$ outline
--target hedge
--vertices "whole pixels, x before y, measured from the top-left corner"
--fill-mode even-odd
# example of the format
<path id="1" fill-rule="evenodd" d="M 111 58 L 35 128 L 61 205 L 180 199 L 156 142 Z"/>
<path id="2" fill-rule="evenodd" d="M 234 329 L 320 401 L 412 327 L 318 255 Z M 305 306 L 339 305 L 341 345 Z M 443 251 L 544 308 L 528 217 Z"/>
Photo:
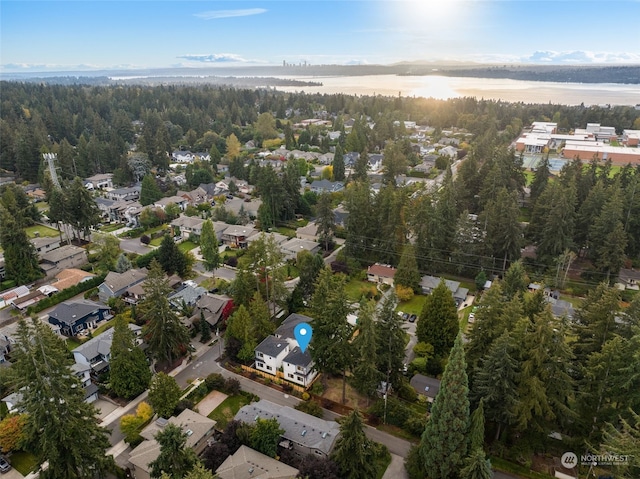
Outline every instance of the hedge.
<path id="1" fill-rule="evenodd" d="M 42 299 L 36 304 L 27 308 L 27 314 L 30 315 L 34 313 L 37 313 L 47 308 L 54 306 L 75 296 L 97 287 L 104 282 L 106 275 L 103 274 L 95 277 L 87 281 L 82 282 L 74 286 L 65 289 L 47 298 Z"/>
<path id="2" fill-rule="evenodd" d="M 138 256 L 135 261 L 138 268 L 146 268 L 149 266 L 153 259 L 158 257 L 159 253 L 159 249 L 154 249 L 148 253 Z"/>

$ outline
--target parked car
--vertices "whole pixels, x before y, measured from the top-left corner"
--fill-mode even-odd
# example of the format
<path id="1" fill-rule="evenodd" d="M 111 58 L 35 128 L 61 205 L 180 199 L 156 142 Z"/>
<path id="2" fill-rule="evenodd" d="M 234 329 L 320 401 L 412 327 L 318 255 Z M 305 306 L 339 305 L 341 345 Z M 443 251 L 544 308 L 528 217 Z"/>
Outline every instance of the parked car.
<path id="1" fill-rule="evenodd" d="M 417 315 L 415 314 L 411 314 L 408 319 L 411 323 L 415 322 L 417 318 Z"/>
<path id="2" fill-rule="evenodd" d="M 11 466 L 7 460 L 4 457 L 0 456 L 0 473 L 5 473 L 11 470 Z"/>

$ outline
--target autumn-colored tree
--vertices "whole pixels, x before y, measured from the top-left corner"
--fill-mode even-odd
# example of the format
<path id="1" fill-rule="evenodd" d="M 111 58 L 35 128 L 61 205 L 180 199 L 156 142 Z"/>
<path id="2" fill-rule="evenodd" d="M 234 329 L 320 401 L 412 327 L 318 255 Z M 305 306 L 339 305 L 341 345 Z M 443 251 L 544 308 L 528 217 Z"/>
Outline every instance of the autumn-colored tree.
<path id="1" fill-rule="evenodd" d="M 25 431 L 25 427 L 27 420 L 27 416 L 24 414 L 16 414 L 5 417 L 0 423 L 0 450 L 4 453 L 8 453 L 20 449 L 26 437 Z"/>

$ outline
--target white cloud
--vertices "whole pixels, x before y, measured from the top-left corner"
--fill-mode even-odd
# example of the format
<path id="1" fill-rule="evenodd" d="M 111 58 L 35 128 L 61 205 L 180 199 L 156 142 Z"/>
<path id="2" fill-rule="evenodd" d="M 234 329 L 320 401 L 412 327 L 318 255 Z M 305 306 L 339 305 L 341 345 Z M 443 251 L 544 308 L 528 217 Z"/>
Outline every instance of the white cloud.
<path id="1" fill-rule="evenodd" d="M 197 17 L 206 20 L 237 17 L 249 16 L 261 14 L 267 12 L 267 10 L 262 8 L 253 8 L 249 9 L 221 10 L 206 11 L 194 14 Z"/>
<path id="2" fill-rule="evenodd" d="M 247 62 L 250 61 L 236 54 L 230 53 L 220 53 L 218 54 L 189 54 L 183 55 L 176 57 L 183 59 L 194 62 L 207 63 L 218 63 L 241 62 Z"/>

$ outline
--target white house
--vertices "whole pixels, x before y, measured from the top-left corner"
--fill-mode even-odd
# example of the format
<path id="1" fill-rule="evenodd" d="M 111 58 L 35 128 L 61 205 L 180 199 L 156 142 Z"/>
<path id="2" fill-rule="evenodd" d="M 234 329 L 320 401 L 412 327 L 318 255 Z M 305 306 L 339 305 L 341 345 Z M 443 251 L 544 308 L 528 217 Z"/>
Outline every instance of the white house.
<path id="1" fill-rule="evenodd" d="M 255 349 L 255 367 L 259 370 L 275 376 L 277 371 L 281 367 L 284 360 L 290 352 L 290 343 L 285 339 L 276 338 L 275 336 L 267 336 Z"/>

